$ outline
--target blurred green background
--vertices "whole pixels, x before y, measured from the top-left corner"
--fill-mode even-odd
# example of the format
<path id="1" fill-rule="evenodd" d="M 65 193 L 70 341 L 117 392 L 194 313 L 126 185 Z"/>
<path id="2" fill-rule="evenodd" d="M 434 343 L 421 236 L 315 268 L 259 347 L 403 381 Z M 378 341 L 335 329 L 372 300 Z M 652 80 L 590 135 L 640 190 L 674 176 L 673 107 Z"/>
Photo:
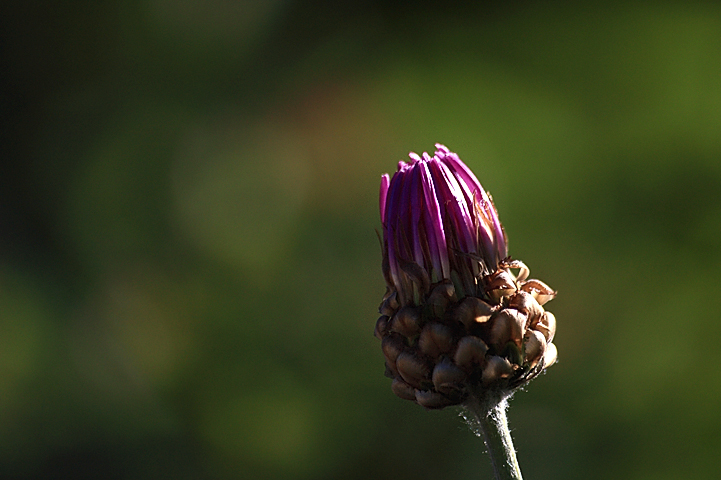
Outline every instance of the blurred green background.
<path id="1" fill-rule="evenodd" d="M 452 2 L 167 0 L 4 2 L 2 20 L 0 246 L 0 478 L 38 478 L 448 479 L 492 478 L 483 446 L 452 409 L 432 413 L 392 395 L 378 341 L 372 335 L 384 286 L 380 270 L 377 195 L 379 179 L 411 151 L 423 152 L 439 141 L 458 153 L 492 193 L 510 239 L 511 253 L 560 293 L 548 307 L 558 318 L 559 363 L 513 399 L 509 416 L 523 471 L 528 479 L 713 479 L 721 466 L 721 356 L 717 347 L 721 254 L 721 7 L 711 2 L 586 2 L 583 6 L 534 2 Z"/>

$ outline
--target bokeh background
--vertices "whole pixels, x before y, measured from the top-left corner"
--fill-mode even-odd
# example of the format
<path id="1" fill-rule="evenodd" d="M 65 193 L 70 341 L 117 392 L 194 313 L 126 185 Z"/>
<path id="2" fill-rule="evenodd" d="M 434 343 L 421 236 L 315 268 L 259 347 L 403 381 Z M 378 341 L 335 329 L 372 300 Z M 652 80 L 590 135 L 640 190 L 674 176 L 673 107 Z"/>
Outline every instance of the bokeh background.
<path id="1" fill-rule="evenodd" d="M 432 413 L 393 396 L 373 330 L 384 285 L 380 271 L 377 200 L 379 178 L 412 150 L 422 152 L 440 141 L 459 153 L 493 195 L 510 239 L 511 254 L 561 293 L 548 307 L 557 315 L 559 363 L 513 399 L 509 416 L 524 473 L 528 479 L 713 479 L 721 466 L 721 358 L 718 341 L 721 246 L 721 7 L 713 2 L 581 2 L 581 6 L 539 2 L 457 2 L 155 0 L 50 2 L 4 2 L 2 17 L 0 224 L 0 478 L 13 479 L 67 478 L 140 479 L 491 479 L 484 448 L 452 409 Z"/>

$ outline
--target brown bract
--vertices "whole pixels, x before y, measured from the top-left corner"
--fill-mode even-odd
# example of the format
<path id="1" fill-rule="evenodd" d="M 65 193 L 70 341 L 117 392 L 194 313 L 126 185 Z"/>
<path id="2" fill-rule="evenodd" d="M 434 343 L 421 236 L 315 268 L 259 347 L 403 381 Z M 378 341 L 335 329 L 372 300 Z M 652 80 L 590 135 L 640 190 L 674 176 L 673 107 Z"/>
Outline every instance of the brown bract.
<path id="1" fill-rule="evenodd" d="M 470 400 L 488 403 L 489 398 L 502 398 L 530 381 L 556 361 L 557 350 L 553 342 L 556 326 L 555 316 L 542 307 L 557 293 L 540 280 L 525 280 L 528 270 L 521 262 L 502 263 L 498 270 L 479 279 L 483 294 L 458 299 L 452 282 L 446 279 L 430 286 L 426 295 L 416 305 L 400 307 L 393 292 L 389 289 L 379 307 L 381 315 L 377 322 L 374 335 L 381 340 L 386 363 L 386 374 L 392 378 L 392 390 L 399 397 L 432 409 L 462 404 Z M 512 269 L 519 269 L 521 273 L 514 275 Z"/>

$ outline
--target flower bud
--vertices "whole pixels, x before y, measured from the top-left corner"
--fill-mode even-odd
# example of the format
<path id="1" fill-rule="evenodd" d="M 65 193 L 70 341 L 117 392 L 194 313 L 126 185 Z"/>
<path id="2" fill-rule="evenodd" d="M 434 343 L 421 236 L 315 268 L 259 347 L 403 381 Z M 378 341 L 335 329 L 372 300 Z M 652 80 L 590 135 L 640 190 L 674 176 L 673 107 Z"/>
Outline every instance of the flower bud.
<path id="1" fill-rule="evenodd" d="M 508 256 L 507 239 L 492 200 L 466 165 L 444 146 L 438 145 L 434 156 L 410 154 L 410 162 L 400 162 L 394 176 L 382 175 L 379 204 L 382 227 L 382 272 L 387 288 L 379 307 L 380 315 L 373 334 L 381 340 L 387 375 L 392 378 L 392 390 L 398 396 L 427 408 L 438 408 L 461 404 L 489 405 L 528 383 L 556 361 L 557 352 L 553 340 L 556 326 L 555 317 L 541 307 L 557 294 L 541 280 L 527 280 L 530 271 L 525 264 Z"/>

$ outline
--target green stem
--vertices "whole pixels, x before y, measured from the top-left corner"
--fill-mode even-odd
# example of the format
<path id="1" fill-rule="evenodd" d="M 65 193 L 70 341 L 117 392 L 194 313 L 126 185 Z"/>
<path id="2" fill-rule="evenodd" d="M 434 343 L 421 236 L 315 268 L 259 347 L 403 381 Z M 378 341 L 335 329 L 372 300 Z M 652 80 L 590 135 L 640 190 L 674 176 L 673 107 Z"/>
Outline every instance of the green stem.
<path id="1" fill-rule="evenodd" d="M 465 405 L 474 416 L 490 456 L 495 474 L 496 480 L 522 480 L 521 474 L 512 440 L 508 426 L 506 412 L 508 404 L 505 398 L 489 411 L 473 408 L 469 405 Z"/>

